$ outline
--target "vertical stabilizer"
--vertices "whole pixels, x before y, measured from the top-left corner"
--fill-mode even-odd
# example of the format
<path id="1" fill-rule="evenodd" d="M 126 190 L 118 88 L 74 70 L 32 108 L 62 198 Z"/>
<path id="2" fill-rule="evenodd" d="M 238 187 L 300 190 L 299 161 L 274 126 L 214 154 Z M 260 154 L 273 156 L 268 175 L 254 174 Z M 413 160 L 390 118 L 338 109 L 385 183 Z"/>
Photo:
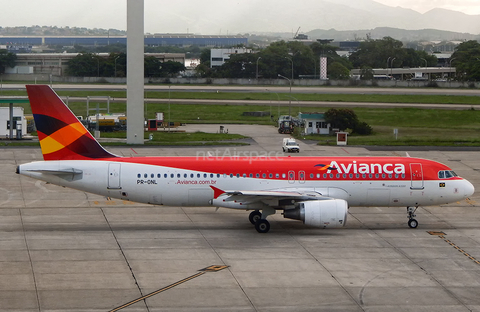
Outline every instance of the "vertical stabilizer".
<path id="1" fill-rule="evenodd" d="M 26 87 L 39 139 L 44 160 L 66 160 L 97 159 L 117 157 L 104 149 L 95 139 L 72 112 L 49 86 L 45 85 L 27 85 Z"/>

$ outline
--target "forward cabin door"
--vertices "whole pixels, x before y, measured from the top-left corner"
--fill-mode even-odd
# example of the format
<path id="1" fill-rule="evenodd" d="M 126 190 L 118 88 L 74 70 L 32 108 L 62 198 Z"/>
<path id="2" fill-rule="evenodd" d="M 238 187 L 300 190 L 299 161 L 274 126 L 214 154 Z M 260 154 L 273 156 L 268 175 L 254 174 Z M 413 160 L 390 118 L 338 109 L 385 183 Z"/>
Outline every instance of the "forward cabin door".
<path id="1" fill-rule="evenodd" d="M 121 164 L 119 163 L 110 163 L 108 167 L 108 189 L 121 189 L 120 174 L 121 168 Z"/>
<path id="2" fill-rule="evenodd" d="M 423 189 L 424 187 L 424 182 L 423 175 L 422 164 L 418 163 L 411 163 L 410 165 L 411 179 L 411 189 Z"/>

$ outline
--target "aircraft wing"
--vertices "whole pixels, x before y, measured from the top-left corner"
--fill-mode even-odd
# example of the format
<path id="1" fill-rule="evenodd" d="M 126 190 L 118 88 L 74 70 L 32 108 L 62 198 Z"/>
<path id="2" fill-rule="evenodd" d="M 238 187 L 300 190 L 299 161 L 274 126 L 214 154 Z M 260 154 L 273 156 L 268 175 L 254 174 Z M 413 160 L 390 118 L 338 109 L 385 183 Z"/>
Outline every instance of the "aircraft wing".
<path id="1" fill-rule="evenodd" d="M 216 199 L 221 196 L 225 202 L 233 201 L 238 202 L 243 202 L 244 204 L 258 202 L 266 202 L 270 200 L 291 200 L 295 201 L 308 200 L 321 200 L 330 199 L 330 197 L 326 197 L 321 194 L 310 189 L 281 190 L 270 190 L 266 191 L 256 190 L 255 191 L 249 190 L 221 190 L 215 187 L 211 186 L 214 191 L 214 198 Z"/>

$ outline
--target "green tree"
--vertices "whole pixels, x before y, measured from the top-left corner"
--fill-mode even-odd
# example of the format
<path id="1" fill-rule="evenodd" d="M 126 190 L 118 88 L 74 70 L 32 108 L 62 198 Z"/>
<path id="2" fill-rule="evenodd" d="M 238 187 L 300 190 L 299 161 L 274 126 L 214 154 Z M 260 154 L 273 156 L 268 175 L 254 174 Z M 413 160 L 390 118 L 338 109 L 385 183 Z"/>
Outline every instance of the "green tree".
<path id="1" fill-rule="evenodd" d="M 66 71 L 67 75 L 73 76 L 94 77 L 98 76 L 102 76 L 105 63 L 105 59 L 92 53 L 84 52 L 77 55 L 77 56 L 68 61 L 68 67 Z"/>
<path id="2" fill-rule="evenodd" d="M 170 61 L 162 62 L 157 58 L 153 56 L 145 57 L 144 63 L 145 77 L 172 77 L 182 71 L 186 69 L 184 65 L 178 62 Z"/>
<path id="3" fill-rule="evenodd" d="M 279 74 L 285 76 L 289 78 L 291 77 L 291 63 L 287 57 L 290 57 L 289 52 L 289 48 L 285 41 L 280 41 L 270 44 L 268 47 L 257 53 L 258 57 L 262 57 L 259 61 L 259 75 L 264 78 L 272 78 L 277 79 Z"/>
<path id="4" fill-rule="evenodd" d="M 258 57 L 256 54 L 248 53 L 243 53 L 241 54 L 232 54 L 228 60 L 221 66 L 219 74 L 223 77 L 230 78 L 254 78 L 256 74 L 256 61 Z"/>
<path id="5" fill-rule="evenodd" d="M 342 108 L 340 109 L 330 109 L 326 111 L 324 115 L 326 122 L 331 124 L 333 128 L 338 128 L 342 131 L 349 129 L 353 129 L 358 122 L 358 118 L 354 111 L 350 109 Z"/>
<path id="6" fill-rule="evenodd" d="M 355 52 L 351 54 L 349 58 L 355 68 L 359 68 L 363 66 L 366 66 L 374 68 L 383 68 L 392 67 L 392 64 L 400 64 L 400 60 L 403 55 L 402 42 L 389 37 L 384 37 L 383 39 L 375 40 L 369 39 L 360 43 L 359 49 Z M 392 62 L 394 58 L 397 60 Z M 388 60 L 390 64 L 387 64 Z"/>
<path id="7" fill-rule="evenodd" d="M 374 130 L 365 122 L 359 121 L 357 116 L 354 111 L 350 109 L 330 109 L 324 114 L 326 122 L 331 124 L 335 128 L 339 128 L 342 132 L 348 129 L 352 129 L 352 134 L 367 135 L 371 134 Z"/>
<path id="8" fill-rule="evenodd" d="M 182 63 L 174 61 L 166 61 L 168 62 L 163 62 L 161 66 L 161 70 L 164 76 L 173 77 L 181 72 L 186 70 L 186 67 Z"/>
<path id="9" fill-rule="evenodd" d="M 345 80 L 350 78 L 350 73 L 349 69 L 339 62 L 334 62 L 328 65 L 328 75 L 330 79 L 341 80 Z"/>
<path id="10" fill-rule="evenodd" d="M 456 67 L 457 75 L 457 79 L 465 81 L 480 81 L 480 43 L 474 40 L 470 40 L 462 43 L 458 45 L 451 57 L 452 65 Z"/>
<path id="11" fill-rule="evenodd" d="M 360 48 L 355 52 L 351 54 L 349 58 L 355 68 L 368 67 L 375 68 L 415 67 L 430 66 L 435 66 L 437 62 L 437 58 L 423 51 L 417 51 L 411 48 L 405 49 L 402 42 L 389 37 L 385 37 L 382 39 L 374 40 L 370 39 L 360 44 Z"/>
<path id="12" fill-rule="evenodd" d="M 110 54 L 106 61 L 104 69 L 103 76 L 108 77 L 126 77 L 126 54 L 124 53 L 110 53 Z"/>
<path id="13" fill-rule="evenodd" d="M 209 67 L 210 67 L 211 50 L 209 49 L 202 49 L 200 53 L 200 63 L 205 65 Z"/>
<path id="14" fill-rule="evenodd" d="M 361 68 L 360 73 L 360 79 L 363 80 L 372 80 L 374 77 L 374 72 L 372 68 L 367 66 L 365 66 Z"/>
<path id="15" fill-rule="evenodd" d="M 162 77 L 162 62 L 157 58 L 153 56 L 148 56 L 144 58 L 144 73 L 145 77 Z"/>
<path id="16" fill-rule="evenodd" d="M 7 66 L 8 67 L 15 67 L 15 64 L 17 57 L 15 54 L 2 49 L 1 51 L 0 49 L 0 74 L 3 74 L 5 71 Z"/>

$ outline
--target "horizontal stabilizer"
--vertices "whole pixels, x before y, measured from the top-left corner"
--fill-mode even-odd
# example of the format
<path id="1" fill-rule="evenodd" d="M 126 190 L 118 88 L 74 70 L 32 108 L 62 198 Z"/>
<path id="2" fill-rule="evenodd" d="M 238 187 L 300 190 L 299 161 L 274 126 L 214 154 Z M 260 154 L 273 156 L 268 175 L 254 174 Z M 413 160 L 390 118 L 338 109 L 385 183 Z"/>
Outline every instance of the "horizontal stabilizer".
<path id="1" fill-rule="evenodd" d="M 41 173 L 55 175 L 76 175 L 81 174 L 84 172 L 83 171 L 78 169 L 72 168 L 67 168 L 63 169 L 27 169 L 23 171 L 25 171 Z"/>

